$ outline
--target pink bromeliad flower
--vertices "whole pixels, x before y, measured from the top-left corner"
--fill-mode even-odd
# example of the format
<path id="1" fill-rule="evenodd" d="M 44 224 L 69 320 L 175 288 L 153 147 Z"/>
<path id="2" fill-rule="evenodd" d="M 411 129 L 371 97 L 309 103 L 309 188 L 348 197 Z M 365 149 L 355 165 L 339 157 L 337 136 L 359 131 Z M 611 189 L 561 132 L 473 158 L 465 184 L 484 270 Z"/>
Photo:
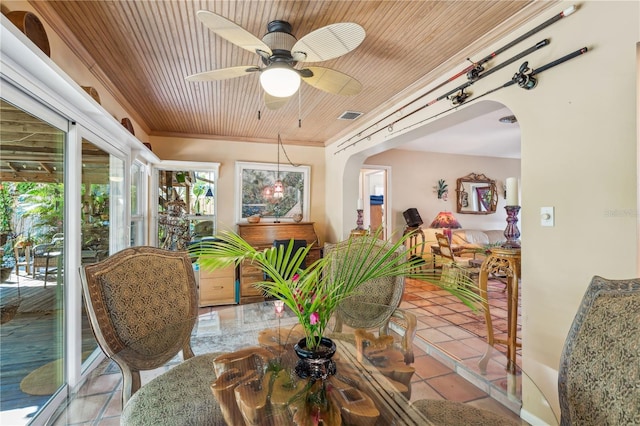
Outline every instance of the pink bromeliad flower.
<path id="1" fill-rule="evenodd" d="M 310 316 L 310 324 L 313 325 L 317 324 L 320 318 L 318 312 L 313 312 Z"/>

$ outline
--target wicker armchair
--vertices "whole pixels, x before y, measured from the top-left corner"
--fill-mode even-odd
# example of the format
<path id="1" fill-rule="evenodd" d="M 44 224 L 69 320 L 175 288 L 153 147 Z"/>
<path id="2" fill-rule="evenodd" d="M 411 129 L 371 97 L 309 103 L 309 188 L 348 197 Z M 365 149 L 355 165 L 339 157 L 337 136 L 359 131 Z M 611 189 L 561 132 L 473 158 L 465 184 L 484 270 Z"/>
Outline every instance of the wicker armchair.
<path id="1" fill-rule="evenodd" d="M 369 304 L 378 304 L 397 308 L 401 302 L 404 290 L 405 282 L 404 276 L 380 278 L 363 283 L 359 288 L 358 293 L 342 302 L 336 312 L 336 324 L 333 331 L 340 333 L 343 325 L 357 329 L 378 329 L 381 335 L 389 334 L 389 323 L 391 318 L 395 318 L 405 326 L 406 330 L 402 340 L 402 344 L 406 364 L 413 363 L 414 359 L 412 342 L 415 336 L 417 321 L 414 315 L 405 311 L 389 309 L 375 309 Z M 336 261 L 349 262 L 346 264 L 364 264 L 372 262 L 376 259 L 367 258 L 366 260 L 336 256 Z M 324 251 L 327 256 L 332 252 L 348 245 L 348 240 L 335 244 L 325 244 Z M 350 256 L 361 256 L 364 254 L 358 250 L 349 250 Z M 405 250 L 398 250 L 396 256 L 403 257 L 407 256 Z M 359 240 L 357 236 L 350 244 L 357 244 Z M 375 244 L 389 244 L 382 240 Z M 331 274 L 332 266 L 327 271 Z"/>
<path id="2" fill-rule="evenodd" d="M 196 284 L 191 260 L 187 253 L 172 252 L 152 247 L 136 247 L 123 250 L 98 263 L 82 266 L 80 270 L 86 308 L 92 329 L 99 345 L 105 354 L 116 362 L 122 371 L 124 381 L 122 394 L 123 406 L 140 387 L 140 371 L 155 369 L 165 364 L 182 350 L 184 360 L 194 356 L 190 343 L 190 336 L 197 317 L 197 303 Z"/>
<path id="3" fill-rule="evenodd" d="M 571 327 L 562 353 L 559 372 L 559 399 L 561 411 L 561 425 L 625 425 L 640 424 L 640 279 L 624 280 L 608 280 L 598 276 L 594 276 L 587 290 Z"/>

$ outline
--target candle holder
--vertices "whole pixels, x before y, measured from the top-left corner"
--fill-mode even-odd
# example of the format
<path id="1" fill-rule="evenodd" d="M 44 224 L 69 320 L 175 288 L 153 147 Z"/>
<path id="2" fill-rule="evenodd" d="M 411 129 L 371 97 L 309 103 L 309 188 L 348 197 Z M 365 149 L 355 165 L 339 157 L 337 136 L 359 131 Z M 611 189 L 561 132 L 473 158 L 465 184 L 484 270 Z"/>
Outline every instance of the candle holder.
<path id="1" fill-rule="evenodd" d="M 357 219 L 356 221 L 357 227 L 354 229 L 359 230 L 364 230 L 363 223 L 364 225 L 363 213 L 363 209 L 357 209 Z"/>
<path id="2" fill-rule="evenodd" d="M 364 228 L 363 209 L 357 209 L 357 219 L 356 223 L 357 225 L 355 229 L 351 230 L 350 236 L 363 236 L 368 234 L 368 231 Z"/>
<path id="3" fill-rule="evenodd" d="M 518 239 L 521 235 L 519 230 L 517 226 L 518 219 L 517 215 L 520 210 L 520 206 L 504 206 L 507 213 L 507 226 L 504 232 L 504 236 L 507 238 L 506 242 L 502 244 L 502 248 L 507 248 L 520 249 L 520 243 Z"/>

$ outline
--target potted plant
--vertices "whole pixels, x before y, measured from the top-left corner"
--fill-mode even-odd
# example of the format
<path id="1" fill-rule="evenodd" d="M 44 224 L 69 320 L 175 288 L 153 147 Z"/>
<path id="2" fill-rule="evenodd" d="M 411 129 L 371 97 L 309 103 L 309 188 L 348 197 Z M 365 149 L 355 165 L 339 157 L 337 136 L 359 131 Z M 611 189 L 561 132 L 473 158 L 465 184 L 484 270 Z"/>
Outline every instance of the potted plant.
<path id="1" fill-rule="evenodd" d="M 9 235 L 12 231 L 13 202 L 12 198 L 6 183 L 4 184 L 0 184 L 0 245 L 4 245 L 7 241 Z"/>
<path id="2" fill-rule="evenodd" d="M 201 268 L 211 270 L 222 268 L 248 260 L 256 267 L 262 270 L 271 280 L 256 283 L 266 294 L 282 301 L 297 317 L 304 331 L 307 349 L 314 350 L 319 348 L 328 322 L 338 306 L 344 299 L 357 293 L 359 286 L 365 282 L 379 278 L 400 275 L 411 278 L 425 279 L 458 297 L 462 302 L 475 309 L 481 299 L 473 287 L 473 281 L 469 281 L 462 285 L 460 280 L 464 280 L 465 274 L 456 274 L 456 282 L 451 282 L 451 276 L 445 277 L 430 271 L 424 271 L 422 259 L 403 255 L 400 260 L 394 257 L 404 245 L 410 234 L 403 235 L 396 243 L 389 241 L 380 248 L 378 234 L 369 236 L 358 237 L 358 244 L 347 244 L 346 250 L 359 250 L 362 255 L 355 258 L 369 259 L 368 254 L 375 255 L 376 263 L 368 265 L 358 265 L 342 263 L 341 269 L 330 274 L 326 273 L 327 268 L 332 266 L 333 255 L 329 254 L 303 269 L 301 265 L 312 246 L 301 248 L 294 252 L 293 240 L 286 246 L 273 247 L 261 250 L 256 249 L 234 232 L 226 231 L 217 235 L 216 240 L 191 247 L 191 254 L 198 257 Z"/>
<path id="3" fill-rule="evenodd" d="M 2 248 L 2 260 L 0 266 L 0 282 L 4 282 L 8 280 L 15 265 L 15 260 L 11 240 L 9 238 Z"/>

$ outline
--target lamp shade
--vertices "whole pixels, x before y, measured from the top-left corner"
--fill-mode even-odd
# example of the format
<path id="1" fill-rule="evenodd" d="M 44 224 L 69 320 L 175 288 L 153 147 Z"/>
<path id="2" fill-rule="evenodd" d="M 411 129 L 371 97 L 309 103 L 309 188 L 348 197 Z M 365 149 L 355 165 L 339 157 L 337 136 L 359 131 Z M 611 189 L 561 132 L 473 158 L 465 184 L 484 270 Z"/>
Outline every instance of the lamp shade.
<path id="1" fill-rule="evenodd" d="M 451 212 L 440 212 L 432 222 L 429 227 L 432 228 L 457 229 L 461 228 L 460 224 Z"/>
<path id="2" fill-rule="evenodd" d="M 276 63 L 271 65 L 265 70 L 261 72 L 260 77 L 261 87 L 270 95 L 276 97 L 288 97 L 296 93 L 300 86 L 300 76 L 296 71 L 286 64 L 280 64 Z"/>

